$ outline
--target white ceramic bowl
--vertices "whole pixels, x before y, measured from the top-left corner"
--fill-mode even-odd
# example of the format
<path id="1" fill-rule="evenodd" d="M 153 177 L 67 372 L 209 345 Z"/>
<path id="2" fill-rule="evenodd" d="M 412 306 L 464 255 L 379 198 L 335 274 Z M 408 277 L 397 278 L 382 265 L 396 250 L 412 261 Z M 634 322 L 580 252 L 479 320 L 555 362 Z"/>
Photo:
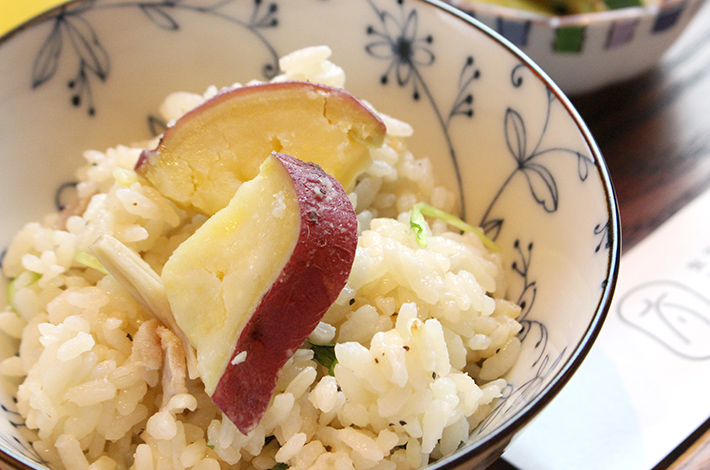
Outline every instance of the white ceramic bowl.
<path id="1" fill-rule="evenodd" d="M 602 12 L 561 16 L 550 16 L 469 0 L 450 0 L 451 4 L 461 9 L 498 32 L 529 56 L 570 96 L 593 91 L 606 86 L 634 78 L 653 68 L 684 30 L 705 0 L 667 0 L 658 5 L 628 8 Z"/>
<path id="2" fill-rule="evenodd" d="M 38 219 L 62 202 L 85 148 L 101 149 L 150 137 L 155 130 L 153 116 L 160 101 L 172 90 L 203 91 L 211 84 L 226 85 L 256 77 L 267 78 L 277 73 L 277 57 L 297 48 L 327 43 L 334 51 L 332 60 L 346 69 L 348 89 L 386 113 L 409 121 L 416 131 L 411 144 L 416 154 L 433 158 L 440 180 L 460 190 L 467 221 L 482 225 L 503 249 L 512 298 L 523 306 L 522 356 L 509 375 L 505 398 L 458 452 L 434 464 L 432 468 L 485 466 L 499 456 L 514 434 L 554 397 L 582 361 L 597 334 L 608 309 L 617 274 L 620 251 L 620 227 L 615 197 L 604 161 L 583 122 L 561 92 L 538 67 L 488 29 L 446 5 L 415 0 L 321 0 L 223 1 L 219 2 L 158 0 L 149 4 L 141 0 L 74 1 L 19 28 L 0 40 L 0 212 L 0 247 L 4 247 L 21 224 Z M 0 459 L 15 467 L 44 468 L 22 431 L 22 420 L 13 410 L 13 392 L 0 389 Z M 0 344 L 3 355 L 13 354 L 14 345 L 4 339 Z"/>

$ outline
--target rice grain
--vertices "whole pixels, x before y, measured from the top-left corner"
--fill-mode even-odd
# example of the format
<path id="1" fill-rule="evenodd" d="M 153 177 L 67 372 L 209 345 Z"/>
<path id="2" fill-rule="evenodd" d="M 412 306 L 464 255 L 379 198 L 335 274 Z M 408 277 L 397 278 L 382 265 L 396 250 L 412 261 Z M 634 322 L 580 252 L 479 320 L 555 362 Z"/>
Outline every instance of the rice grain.
<path id="1" fill-rule="evenodd" d="M 12 288 L 0 316 L 0 330 L 19 341 L 18 354 L 0 363 L 0 374 L 23 378 L 17 390 L 17 408 L 33 436 L 35 450 L 56 469 L 217 470 L 224 468 L 267 470 L 281 462 L 293 469 L 353 469 L 400 470 L 416 468 L 455 451 L 492 409 L 508 384 L 499 377 L 512 367 L 520 351 L 518 306 L 503 299 L 506 289 L 501 255 L 487 252 L 475 234 L 458 234 L 438 219 L 424 222 L 427 248 L 420 247 L 409 222 L 413 205 L 423 201 L 446 212 L 457 213 L 457 195 L 444 186 L 437 186 L 429 159 L 416 157 L 404 140 L 414 132 L 409 124 L 381 114 L 388 131 L 384 145 L 371 151 L 372 161 L 349 196 L 357 211 L 358 245 L 348 282 L 308 339 L 284 366 L 263 419 L 253 431 L 244 436 L 213 404 L 199 378 L 180 373 L 185 354 L 182 348 L 171 347 L 173 334 L 144 309 L 119 282 L 92 262 L 90 246 L 103 234 L 116 238 L 159 273 L 172 252 L 208 219 L 178 206 L 136 174 L 134 167 L 143 149 L 156 147 L 157 141 L 84 152 L 85 164 L 77 170 L 77 199 L 66 212 L 51 214 L 45 223 L 29 222 L 17 232 L 4 257 L 2 271 Z M 301 50 L 281 59 L 279 81 L 305 79 L 334 86 L 344 86 L 344 71 L 329 61 L 330 50 L 323 46 Z M 170 126 L 186 112 L 222 91 L 213 85 L 201 94 L 181 92 L 170 95 L 159 109 Z M 337 361 L 331 372 L 311 350 L 312 344 L 331 347 Z M 278 213 L 283 209 L 277 200 L 273 209 Z"/>

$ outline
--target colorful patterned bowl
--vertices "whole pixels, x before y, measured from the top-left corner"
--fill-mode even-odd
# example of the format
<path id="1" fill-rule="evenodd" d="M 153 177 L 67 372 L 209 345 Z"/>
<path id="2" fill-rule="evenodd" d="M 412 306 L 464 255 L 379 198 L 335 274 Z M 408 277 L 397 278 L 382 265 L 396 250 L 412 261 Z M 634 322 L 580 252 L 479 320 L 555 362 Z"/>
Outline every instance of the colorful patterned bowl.
<path id="1" fill-rule="evenodd" d="M 278 73 L 278 57 L 298 48 L 326 43 L 333 51 L 332 60 L 346 70 L 348 89 L 387 114 L 408 120 L 416 130 L 410 144 L 415 154 L 430 157 L 442 183 L 459 190 L 466 220 L 479 225 L 503 248 L 510 297 L 522 306 L 521 357 L 507 376 L 509 385 L 495 411 L 454 454 L 430 465 L 438 469 L 484 467 L 498 457 L 515 434 L 552 399 L 579 366 L 594 341 L 608 311 L 617 276 L 620 253 L 620 226 L 616 200 L 606 165 L 584 123 L 562 92 L 536 65 L 486 27 L 442 2 L 413 0 L 88 0 L 74 1 L 50 11 L 0 39 L 0 252 L 20 227 L 65 203 L 83 150 L 146 139 L 163 129 L 153 116 L 161 100 L 171 91 L 184 90 L 201 93 L 211 84 L 223 86 L 257 77 L 266 79 Z M 0 467 L 44 469 L 43 459 L 30 444 L 32 436 L 15 410 L 12 383 L 0 388 Z M 15 343 L 0 337 L 0 359 L 14 354 Z"/>
<path id="2" fill-rule="evenodd" d="M 640 7 L 633 7 L 601 12 L 561 16 L 550 16 L 469 0 L 449 0 L 449 2 L 498 32 L 534 60 L 570 96 L 588 92 L 641 75 L 655 66 L 666 50 L 670 48 L 694 16 L 705 0 L 666 0 L 659 5 Z"/>

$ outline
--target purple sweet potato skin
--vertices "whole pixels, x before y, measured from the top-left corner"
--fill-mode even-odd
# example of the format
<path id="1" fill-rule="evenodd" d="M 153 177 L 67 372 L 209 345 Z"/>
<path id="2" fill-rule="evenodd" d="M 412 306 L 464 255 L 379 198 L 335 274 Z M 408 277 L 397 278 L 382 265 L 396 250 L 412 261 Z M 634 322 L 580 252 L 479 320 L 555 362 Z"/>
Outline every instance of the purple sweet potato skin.
<path id="1" fill-rule="evenodd" d="M 235 365 L 230 361 L 212 396 L 213 401 L 237 427 L 245 435 L 257 426 L 265 413 L 283 366 L 307 338 L 336 299 L 346 282 L 351 270 L 357 244 L 357 221 L 353 205 L 339 182 L 313 163 L 307 163 L 287 155 L 274 153 L 291 177 L 299 203 L 301 224 L 299 237 L 291 257 L 278 277 L 266 293 L 240 335 L 234 353 L 246 351 L 246 360 Z"/>

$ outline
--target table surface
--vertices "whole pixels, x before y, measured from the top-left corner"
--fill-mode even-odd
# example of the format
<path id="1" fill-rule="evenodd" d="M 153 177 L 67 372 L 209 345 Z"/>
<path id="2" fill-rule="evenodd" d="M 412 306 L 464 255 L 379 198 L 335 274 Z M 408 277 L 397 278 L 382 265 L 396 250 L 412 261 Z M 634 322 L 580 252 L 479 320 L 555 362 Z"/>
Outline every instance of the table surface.
<path id="1" fill-rule="evenodd" d="M 607 163 L 617 194 L 620 208 L 623 250 L 631 248 L 699 194 L 710 187 L 710 2 L 706 2 L 679 40 L 652 71 L 632 81 L 571 99 L 594 137 Z M 654 469 L 697 470 L 710 468 L 710 416 L 709 420 Z M 500 458 L 488 470 L 507 470 L 515 468 Z"/>
<path id="2" fill-rule="evenodd" d="M 623 249 L 627 250 L 645 237 L 686 204 L 710 186 L 710 27 L 710 2 L 706 2 L 686 32 L 652 71 L 632 81 L 571 99 L 573 103 L 588 126 L 607 162 L 619 201 L 622 226 Z M 654 469 L 697 470 L 710 468 L 710 419 Z M 11 20 L 21 21 L 41 11 L 60 0 L 20 0 L 4 5 L 0 33 L 12 26 Z M 515 468 L 500 458 L 488 470 L 510 470 Z"/>

